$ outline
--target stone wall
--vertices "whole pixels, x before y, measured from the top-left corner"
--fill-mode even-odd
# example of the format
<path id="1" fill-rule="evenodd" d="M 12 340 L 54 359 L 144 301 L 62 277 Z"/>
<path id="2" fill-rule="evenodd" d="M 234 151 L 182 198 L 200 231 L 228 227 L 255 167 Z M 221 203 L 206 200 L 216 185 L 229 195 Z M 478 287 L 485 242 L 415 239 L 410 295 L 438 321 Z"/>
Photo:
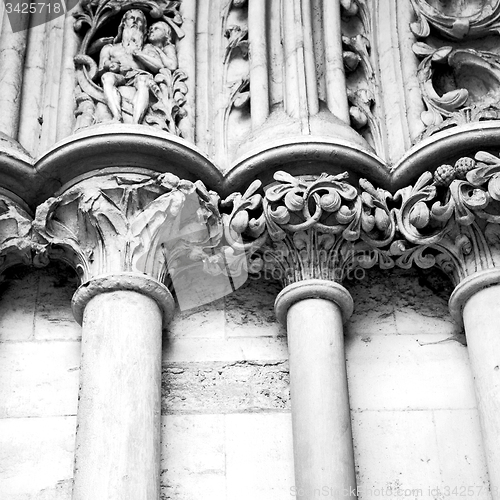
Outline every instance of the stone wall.
<path id="1" fill-rule="evenodd" d="M 488 480 L 468 356 L 463 333 L 452 323 L 446 306 L 451 285 L 433 272 L 368 270 L 364 278 L 346 282 L 357 308 L 346 329 L 346 352 L 359 498 L 365 500 L 378 496 L 397 496 L 431 498 L 468 496 L 465 487 L 474 487 L 474 498 L 489 499 Z M 272 305 L 280 286 L 272 281 L 249 280 L 242 288 L 226 298 L 200 308 L 176 314 L 168 334 L 164 333 L 162 388 L 162 499 L 190 500 L 235 499 L 284 500 L 301 496 L 294 488 L 288 364 L 285 330 L 276 323 Z M 69 302 L 78 282 L 71 269 L 54 265 L 42 270 L 13 269 L 2 286 L 0 306 L 0 499 L 5 500 L 70 500 L 78 392 L 80 327 L 73 321 Z M 325 489 L 317 498 L 327 497 Z"/>

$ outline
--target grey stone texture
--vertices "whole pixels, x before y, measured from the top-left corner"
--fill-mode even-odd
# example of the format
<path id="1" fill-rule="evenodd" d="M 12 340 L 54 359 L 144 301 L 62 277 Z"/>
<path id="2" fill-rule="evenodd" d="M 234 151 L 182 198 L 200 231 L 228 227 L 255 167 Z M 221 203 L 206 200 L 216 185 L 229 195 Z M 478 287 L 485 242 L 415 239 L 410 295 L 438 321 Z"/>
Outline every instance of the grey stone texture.
<path id="1" fill-rule="evenodd" d="M 364 279 L 345 282 L 357 305 L 346 330 L 345 343 L 358 485 L 366 494 L 389 485 L 416 488 L 476 485 L 479 499 L 488 500 L 486 471 L 468 357 L 461 330 L 450 320 L 447 310 L 448 281 L 433 272 L 368 270 Z M 273 317 L 274 297 L 280 288 L 277 282 L 251 280 L 230 296 L 206 306 L 176 314 L 169 333 L 164 332 L 162 387 L 162 498 L 176 500 L 254 498 L 274 500 L 291 498 L 293 468 L 286 336 Z M 8 500 L 70 500 L 79 371 L 79 327 L 71 317 L 70 299 L 78 283 L 73 272 L 62 265 L 43 269 L 14 269 L 3 285 L 0 325 L 0 498 Z"/>

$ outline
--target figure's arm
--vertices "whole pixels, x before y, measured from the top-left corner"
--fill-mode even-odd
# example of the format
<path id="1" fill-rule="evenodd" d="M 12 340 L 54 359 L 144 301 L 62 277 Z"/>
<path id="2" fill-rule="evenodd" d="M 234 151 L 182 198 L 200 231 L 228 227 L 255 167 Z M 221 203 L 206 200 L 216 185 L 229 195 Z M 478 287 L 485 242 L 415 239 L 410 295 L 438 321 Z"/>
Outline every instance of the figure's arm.
<path id="1" fill-rule="evenodd" d="M 112 45 L 107 45 L 102 48 L 100 55 L 98 71 L 97 70 L 96 78 L 100 78 L 104 73 L 108 72 L 112 72 L 117 73 L 120 71 L 120 67 L 118 63 L 114 62 L 112 56 Z"/>
<path id="2" fill-rule="evenodd" d="M 160 57 L 156 57 L 144 51 L 134 51 L 133 54 L 134 58 L 145 66 L 145 68 L 155 74 L 159 72 L 159 70 L 163 68 L 162 62 Z"/>
<path id="3" fill-rule="evenodd" d="M 168 44 L 161 52 L 161 57 L 163 66 L 171 71 L 175 71 L 178 67 L 178 62 L 176 49 L 173 44 Z"/>
<path id="4" fill-rule="evenodd" d="M 175 71 L 178 67 L 177 56 L 174 45 L 168 45 L 162 50 L 155 48 L 153 56 L 151 52 L 141 51 L 134 52 L 134 57 L 143 64 L 149 70 L 156 74 L 165 67 L 171 71 Z"/>

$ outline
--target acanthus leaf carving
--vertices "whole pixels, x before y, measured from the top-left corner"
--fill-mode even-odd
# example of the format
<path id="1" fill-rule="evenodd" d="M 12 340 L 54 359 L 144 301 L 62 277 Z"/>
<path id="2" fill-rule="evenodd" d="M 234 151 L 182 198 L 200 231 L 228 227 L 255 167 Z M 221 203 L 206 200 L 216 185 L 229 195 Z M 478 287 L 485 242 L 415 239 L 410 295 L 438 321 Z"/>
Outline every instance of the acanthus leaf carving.
<path id="1" fill-rule="evenodd" d="M 153 178 L 144 175 L 123 174 L 102 176 L 97 179 L 88 179 L 70 188 L 59 196 L 51 198 L 38 207 L 34 223 L 35 230 L 48 247 L 49 255 L 66 261 L 76 269 L 82 281 L 86 282 L 97 276 L 127 272 L 145 274 L 162 282 L 167 281 L 167 275 L 178 273 L 195 260 L 209 259 L 210 249 L 217 246 L 222 236 L 222 226 L 218 209 L 218 197 L 215 193 L 207 191 L 203 184 L 182 180 L 171 174 L 161 174 Z M 191 252 L 186 252 L 186 245 L 190 248 Z"/>
<path id="2" fill-rule="evenodd" d="M 17 265 L 33 265 L 37 267 L 42 267 L 48 263 L 46 256 L 44 244 L 37 239 L 32 230 L 32 218 L 25 209 L 11 199 L 7 195 L 0 194 L 0 276 L 10 267 Z"/>

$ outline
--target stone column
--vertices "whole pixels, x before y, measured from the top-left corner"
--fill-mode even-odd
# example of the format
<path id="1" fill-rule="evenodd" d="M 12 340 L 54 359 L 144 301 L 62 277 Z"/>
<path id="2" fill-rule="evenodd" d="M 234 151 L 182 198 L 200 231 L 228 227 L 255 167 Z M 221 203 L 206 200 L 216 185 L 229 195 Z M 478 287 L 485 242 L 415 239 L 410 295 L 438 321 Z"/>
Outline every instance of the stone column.
<path id="1" fill-rule="evenodd" d="M 401 258 L 405 262 L 413 261 L 418 265 L 427 267 L 436 264 L 449 275 L 455 287 L 449 301 L 451 315 L 459 325 L 464 324 L 472 373 L 474 380 L 492 495 L 495 500 L 500 499 L 500 376 L 500 244 L 500 173 L 500 159 L 486 152 L 478 152 L 474 158 L 465 157 L 457 160 L 454 165 L 440 165 L 433 174 L 425 171 L 415 185 L 400 190 L 397 194 L 402 200 L 402 205 L 398 212 L 398 227 L 413 246 L 405 250 Z"/>
<path id="2" fill-rule="evenodd" d="M 94 279 L 82 285 L 75 294 L 73 301 L 76 318 L 83 316 L 80 383 L 73 500 L 102 499 L 122 499 L 147 500 L 160 498 L 160 459 L 162 326 L 167 324 L 173 312 L 173 299 L 167 288 L 152 278 L 123 273 L 123 274 Z"/>
<path id="3" fill-rule="evenodd" d="M 450 299 L 450 309 L 457 322 L 463 321 L 466 335 L 468 351 L 475 388 L 489 475 L 491 492 L 494 500 L 500 499 L 500 341 L 500 269 L 490 269 L 475 274 L 467 278 L 456 287 Z"/>
<path id="4" fill-rule="evenodd" d="M 296 177 L 284 172 L 275 172 L 275 182 L 266 189 L 263 199 L 257 191 L 260 185 L 255 181 L 243 195 L 233 194 L 222 204 L 233 208 L 227 219 L 229 237 L 238 236 L 235 248 L 251 254 L 260 248 L 249 267 L 281 280 L 283 287 L 275 302 L 277 319 L 287 327 L 289 349 L 296 497 L 305 500 L 320 498 L 337 499 L 356 495 L 356 483 L 342 324 L 353 312 L 353 301 L 348 292 L 340 283 L 347 274 L 361 264 L 366 268 L 383 261 L 377 248 L 389 246 L 395 230 L 386 201 L 390 194 L 362 180 L 359 189 L 346 182 L 347 174 Z"/>
<path id="5" fill-rule="evenodd" d="M 334 499 L 349 497 L 356 489 L 356 483 L 343 334 L 343 323 L 353 312 L 353 302 L 351 296 L 343 286 L 334 282 L 319 280 L 305 280 L 287 286 L 278 296 L 275 303 L 277 318 L 287 326 L 290 367 L 290 378 L 295 474 L 295 483 L 297 499 L 312 500 L 321 496 Z"/>
<path id="6" fill-rule="evenodd" d="M 183 181 L 170 174 L 154 175 L 121 173 L 96 176 L 76 183 L 57 197 L 48 200 L 38 208 L 33 227 L 47 244 L 49 256 L 71 262 L 81 277 L 81 284 L 73 299 L 74 316 L 82 325 L 82 347 L 73 500 L 157 500 L 160 495 L 161 353 L 162 329 L 167 326 L 174 309 L 173 298 L 163 282 L 168 274 L 182 268 L 183 262 L 197 246 L 197 261 L 203 261 L 203 245 L 217 243 L 217 231 L 207 222 L 200 222 L 201 213 L 219 227 L 216 210 L 217 200 L 214 193 L 207 192 L 202 184 Z"/>

